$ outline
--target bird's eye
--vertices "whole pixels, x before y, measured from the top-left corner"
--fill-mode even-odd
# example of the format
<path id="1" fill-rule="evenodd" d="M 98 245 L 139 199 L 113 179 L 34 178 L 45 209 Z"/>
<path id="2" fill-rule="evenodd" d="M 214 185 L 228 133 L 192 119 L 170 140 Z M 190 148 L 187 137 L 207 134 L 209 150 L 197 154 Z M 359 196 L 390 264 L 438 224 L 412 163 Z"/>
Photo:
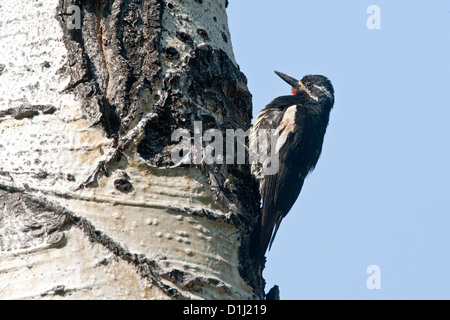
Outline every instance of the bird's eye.
<path id="1" fill-rule="evenodd" d="M 311 82 L 307 82 L 306 85 L 308 88 L 312 87 L 312 83 Z"/>

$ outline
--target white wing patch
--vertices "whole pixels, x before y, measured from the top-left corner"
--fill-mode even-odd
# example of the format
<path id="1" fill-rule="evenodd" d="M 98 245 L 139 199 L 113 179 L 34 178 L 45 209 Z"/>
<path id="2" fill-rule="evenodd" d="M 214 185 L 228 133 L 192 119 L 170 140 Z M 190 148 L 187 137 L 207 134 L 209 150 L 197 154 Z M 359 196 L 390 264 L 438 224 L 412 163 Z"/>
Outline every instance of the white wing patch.
<path id="1" fill-rule="evenodd" d="M 286 110 L 281 121 L 279 126 L 277 127 L 277 131 L 281 133 L 278 138 L 275 150 L 276 154 L 278 154 L 283 145 L 284 145 L 289 134 L 294 131 L 297 127 L 295 122 L 297 110 L 297 105 L 293 105 L 286 109 Z"/>

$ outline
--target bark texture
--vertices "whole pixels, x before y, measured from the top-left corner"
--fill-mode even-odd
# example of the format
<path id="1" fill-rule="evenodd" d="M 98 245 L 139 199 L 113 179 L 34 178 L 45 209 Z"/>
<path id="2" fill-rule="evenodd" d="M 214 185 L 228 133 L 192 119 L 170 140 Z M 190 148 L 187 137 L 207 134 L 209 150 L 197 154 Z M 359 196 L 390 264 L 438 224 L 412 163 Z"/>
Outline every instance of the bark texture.
<path id="1" fill-rule="evenodd" d="M 0 298 L 213 299 L 260 299 L 264 297 L 261 265 L 255 266 L 248 255 L 250 234 L 259 212 L 259 194 L 248 165 L 213 164 L 185 165 L 173 163 L 170 155 L 177 142 L 171 141 L 172 132 L 183 127 L 194 133 L 194 121 L 201 121 L 203 132 L 209 129 L 249 129 L 252 116 L 251 96 L 247 88 L 246 79 L 234 60 L 225 9 L 228 1 L 136 0 L 62 0 L 29 2 L 22 0 L 9 4 L 1 4 L 0 23 L 0 132 Z M 69 29 L 71 14 L 68 9 L 74 5 L 80 8 L 81 28 Z"/>

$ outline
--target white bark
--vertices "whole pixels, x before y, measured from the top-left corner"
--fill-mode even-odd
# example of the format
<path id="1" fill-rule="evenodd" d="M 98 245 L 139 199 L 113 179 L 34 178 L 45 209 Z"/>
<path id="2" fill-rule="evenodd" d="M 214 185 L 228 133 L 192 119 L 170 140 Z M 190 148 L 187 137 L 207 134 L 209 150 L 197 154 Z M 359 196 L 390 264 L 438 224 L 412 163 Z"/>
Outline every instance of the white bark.
<path id="1" fill-rule="evenodd" d="M 0 9 L 0 166 L 0 209 L 0 299 L 90 299 L 167 299 L 172 298 L 215 299 L 224 298 L 245 299 L 261 297 L 239 272 L 240 229 L 228 221 L 240 205 L 217 197 L 210 175 L 197 166 L 169 169 L 153 165 L 138 154 L 137 149 L 145 134 L 145 125 L 154 120 L 153 107 L 158 97 L 168 96 L 160 80 L 152 92 L 141 90 L 138 103 L 142 117 L 133 117 L 127 130 L 115 141 L 83 108 L 83 101 L 74 91 L 64 90 L 74 79 L 67 69 L 70 53 L 65 45 L 63 29 L 56 17 L 59 0 L 36 0 L 1 1 Z M 197 31 L 200 25 L 209 35 L 208 45 L 224 50 L 235 64 L 226 20 L 225 0 L 213 0 L 200 4 L 195 1 L 174 1 L 175 10 L 163 9 L 161 47 L 175 47 L 181 58 L 174 60 L 161 58 L 163 77 L 180 70 L 192 48 L 175 37 L 178 30 L 193 35 L 194 46 L 206 41 Z M 118 90 L 120 81 L 111 69 L 105 79 L 105 95 L 113 95 Z M 104 59 L 114 62 L 115 57 L 104 38 Z M 130 184 L 124 191 L 115 184 L 121 179 Z M 118 10 L 113 3 L 111 12 Z"/>

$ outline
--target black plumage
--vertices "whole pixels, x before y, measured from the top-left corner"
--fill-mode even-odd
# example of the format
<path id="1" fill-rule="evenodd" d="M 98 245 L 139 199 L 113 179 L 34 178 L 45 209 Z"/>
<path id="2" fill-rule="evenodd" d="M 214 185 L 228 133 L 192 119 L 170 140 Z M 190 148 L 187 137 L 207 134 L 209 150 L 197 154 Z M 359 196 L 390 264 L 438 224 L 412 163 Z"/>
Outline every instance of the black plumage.
<path id="1" fill-rule="evenodd" d="M 307 75 L 300 81 L 281 73 L 276 72 L 280 77 L 292 86 L 292 96 L 281 96 L 270 102 L 258 115 L 250 136 L 250 152 L 253 156 L 252 172 L 260 184 L 260 190 L 263 202 L 262 213 L 253 234 L 251 246 L 252 254 L 257 261 L 263 258 L 268 247 L 272 244 L 281 221 L 288 213 L 294 204 L 302 189 L 305 177 L 314 169 L 320 156 L 326 130 L 329 120 L 330 112 L 334 104 L 334 90 L 332 84 L 326 77 L 319 75 Z M 267 169 L 270 165 L 265 165 L 260 160 L 262 141 L 270 142 L 269 133 L 277 132 L 278 137 L 272 143 L 268 143 L 268 150 L 278 158 L 278 169 L 275 173 Z M 267 140 L 262 139 L 265 134 Z"/>

